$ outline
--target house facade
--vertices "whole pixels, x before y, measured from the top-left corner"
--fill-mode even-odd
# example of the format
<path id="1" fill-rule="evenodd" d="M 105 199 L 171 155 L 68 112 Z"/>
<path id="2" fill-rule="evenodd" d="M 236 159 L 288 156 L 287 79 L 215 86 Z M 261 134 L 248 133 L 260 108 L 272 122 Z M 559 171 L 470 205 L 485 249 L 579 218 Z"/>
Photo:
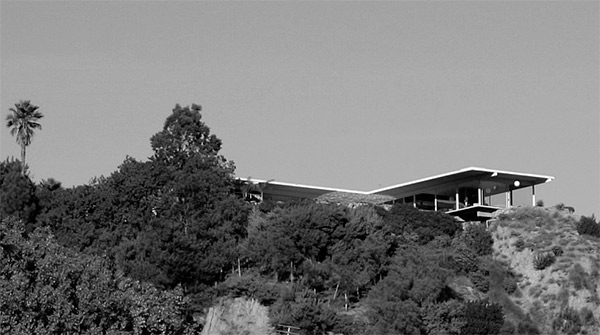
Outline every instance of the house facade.
<path id="1" fill-rule="evenodd" d="M 410 204 L 415 207 L 424 210 L 442 211 L 466 221 L 484 221 L 490 218 L 495 211 L 513 206 L 514 202 L 514 191 L 525 189 L 530 189 L 532 207 L 536 205 L 536 186 L 552 181 L 555 177 L 535 174 L 513 172 L 474 167 L 469 167 L 460 170 L 373 190 L 368 192 L 298 184 L 248 178 L 247 180 L 238 179 L 244 197 L 260 201 L 264 200 L 279 201 L 288 201 L 306 199 L 315 199 L 319 201 L 338 202 L 367 203 L 380 205 L 401 203 Z"/>

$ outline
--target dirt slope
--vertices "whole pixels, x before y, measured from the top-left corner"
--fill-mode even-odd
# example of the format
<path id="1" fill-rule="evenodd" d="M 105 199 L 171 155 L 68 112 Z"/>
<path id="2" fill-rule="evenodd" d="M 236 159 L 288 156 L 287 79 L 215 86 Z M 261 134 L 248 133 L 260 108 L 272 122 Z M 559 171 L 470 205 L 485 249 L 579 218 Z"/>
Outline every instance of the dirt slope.
<path id="1" fill-rule="evenodd" d="M 576 231 L 577 216 L 555 209 L 523 207 L 498 213 L 490 228 L 494 239 L 494 259 L 501 263 L 516 275 L 518 289 L 509 298 L 543 334 L 600 334 L 600 239 L 588 236 L 580 236 Z M 519 318 L 518 312 L 512 313 L 508 312 L 507 318 Z M 542 269 L 545 257 L 550 264 Z M 581 327 L 576 326 L 579 318 Z M 551 263 L 554 254 L 555 261 Z"/>

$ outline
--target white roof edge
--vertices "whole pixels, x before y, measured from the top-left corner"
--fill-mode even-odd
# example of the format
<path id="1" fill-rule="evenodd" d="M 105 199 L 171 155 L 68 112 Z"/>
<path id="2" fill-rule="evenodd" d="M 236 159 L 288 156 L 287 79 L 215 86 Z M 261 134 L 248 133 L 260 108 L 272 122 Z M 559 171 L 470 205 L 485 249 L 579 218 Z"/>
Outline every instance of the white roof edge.
<path id="1" fill-rule="evenodd" d="M 499 173 L 517 175 L 523 176 L 530 177 L 545 179 L 547 180 L 546 183 L 555 179 L 553 176 L 549 176 L 536 174 L 525 173 L 510 171 L 505 171 L 501 170 L 491 169 L 476 167 L 471 167 L 462 170 L 475 170 L 484 172 Z"/>
<path id="2" fill-rule="evenodd" d="M 268 182 L 269 184 L 276 185 L 295 187 L 302 188 L 306 188 L 320 190 L 334 192 L 343 192 L 350 193 L 365 194 L 369 194 L 369 192 L 360 191 L 343 189 L 326 187 L 300 184 L 294 183 L 280 182 L 273 180 L 267 180 L 251 178 L 242 178 L 236 177 L 236 179 L 243 181 L 250 181 L 256 183 L 263 183 Z"/>
<path id="3" fill-rule="evenodd" d="M 396 188 L 402 187 L 423 182 L 456 174 L 464 172 L 473 171 L 508 174 L 546 179 L 546 183 L 554 180 L 554 177 L 550 176 L 541 175 L 524 173 L 505 171 L 501 170 L 490 169 L 478 167 L 468 167 L 462 169 L 433 176 L 394 185 L 374 190 L 367 192 L 367 194 L 372 194 L 381 192 Z"/>
<path id="4" fill-rule="evenodd" d="M 406 186 L 440 178 L 464 172 L 473 171 L 507 174 L 545 179 L 546 179 L 546 183 L 556 179 L 552 176 L 541 175 L 535 174 L 523 173 L 476 167 L 468 167 L 458 170 L 411 181 L 369 191 L 362 191 L 334 188 L 300 184 L 294 183 L 280 182 L 273 180 L 267 180 L 252 178 L 248 178 L 234 177 L 237 179 L 243 181 L 250 181 L 256 183 L 263 183 L 268 182 L 269 184 L 302 188 L 306 188 L 326 191 L 335 192 L 341 192 L 361 194 L 374 194 L 392 189 Z"/>

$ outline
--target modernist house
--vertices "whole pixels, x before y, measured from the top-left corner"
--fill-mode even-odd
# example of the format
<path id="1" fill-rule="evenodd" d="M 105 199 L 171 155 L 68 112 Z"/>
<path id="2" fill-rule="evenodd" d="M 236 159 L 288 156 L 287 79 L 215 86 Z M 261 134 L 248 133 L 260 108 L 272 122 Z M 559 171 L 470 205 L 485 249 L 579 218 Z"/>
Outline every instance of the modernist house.
<path id="1" fill-rule="evenodd" d="M 443 211 L 467 221 L 483 221 L 489 219 L 496 210 L 513 206 L 513 191 L 529 188 L 531 192 L 531 205 L 536 206 L 535 186 L 552 181 L 555 177 L 534 174 L 503 171 L 476 167 L 469 167 L 460 170 L 378 189 L 367 192 L 263 180 L 255 179 L 239 180 L 243 196 L 247 198 L 253 198 L 257 201 L 267 200 L 278 201 L 286 201 L 304 199 L 314 199 L 321 201 L 344 203 L 360 203 L 383 204 L 406 203 L 423 210 Z"/>

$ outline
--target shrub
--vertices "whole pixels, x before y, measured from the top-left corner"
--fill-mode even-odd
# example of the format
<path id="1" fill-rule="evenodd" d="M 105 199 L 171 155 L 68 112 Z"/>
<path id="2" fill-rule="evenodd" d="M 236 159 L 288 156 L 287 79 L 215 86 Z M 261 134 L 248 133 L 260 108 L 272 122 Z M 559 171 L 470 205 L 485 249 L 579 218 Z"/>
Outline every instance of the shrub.
<path id="1" fill-rule="evenodd" d="M 564 252 L 562 248 L 563 247 L 557 246 L 553 246 L 551 250 L 551 251 L 555 256 L 556 257 L 560 257 Z"/>
<path id="2" fill-rule="evenodd" d="M 512 275 L 507 275 L 504 279 L 502 285 L 507 294 L 512 294 L 516 291 L 517 287 L 518 287 L 516 278 L 511 274 Z"/>
<path id="3" fill-rule="evenodd" d="M 516 334 L 523 335 L 539 335 L 540 333 L 539 329 L 533 324 L 530 322 L 520 322 L 517 327 Z"/>
<path id="4" fill-rule="evenodd" d="M 544 201 L 540 199 L 541 200 L 537 200 L 536 202 L 536 206 L 539 207 L 544 207 Z"/>
<path id="5" fill-rule="evenodd" d="M 468 225 L 461 235 L 460 238 L 467 246 L 476 252 L 478 256 L 488 255 L 492 254 L 493 239 L 491 233 L 486 229 L 484 225 L 480 224 Z"/>
<path id="6" fill-rule="evenodd" d="M 489 301 L 489 300 L 470 301 L 465 304 L 465 314 L 464 321 L 465 323 L 461 330 L 461 334 L 485 334 L 494 335 L 499 333 L 504 323 L 504 315 L 501 307 L 498 303 Z"/>
<path id="7" fill-rule="evenodd" d="M 423 211 L 406 204 L 395 204 L 388 212 L 379 208 L 379 213 L 384 219 L 386 227 L 388 231 L 397 235 L 402 235 L 405 233 L 413 233 L 417 235 L 419 244 L 426 244 L 433 240 L 436 236 L 445 235 L 452 237 L 461 230 L 461 225 L 454 217 L 444 213 Z"/>
<path id="8" fill-rule="evenodd" d="M 507 320 L 506 319 L 499 333 L 501 335 L 510 335 L 515 334 L 516 328 L 513 323 Z"/>
<path id="9" fill-rule="evenodd" d="M 488 293 L 490 284 L 489 279 L 489 272 L 483 269 L 479 269 L 478 271 L 470 272 L 469 277 L 476 288 L 480 291 L 484 293 Z"/>
<path id="10" fill-rule="evenodd" d="M 460 330 L 464 325 L 464 303 L 458 300 L 452 299 L 444 302 L 425 305 L 422 310 L 423 326 L 426 330 L 426 334 L 435 335 L 435 334 L 456 335 L 460 334 Z"/>
<path id="11" fill-rule="evenodd" d="M 262 304 L 266 306 L 270 306 L 280 297 L 281 291 L 278 284 L 269 283 L 267 279 L 263 278 L 257 274 L 247 273 L 242 276 L 232 275 L 227 278 L 224 282 L 219 285 L 218 290 L 220 295 L 228 295 L 234 298 L 240 297 L 244 297 L 256 299 Z"/>
<path id="12" fill-rule="evenodd" d="M 479 267 L 479 261 L 476 254 L 471 249 L 467 247 L 462 243 L 458 242 L 460 243 L 456 243 L 455 248 L 452 265 L 455 265 L 458 272 L 466 274 L 473 271 L 477 271 Z"/>
<path id="13" fill-rule="evenodd" d="M 594 285 L 592 280 L 591 286 L 588 282 L 589 280 L 589 276 L 587 273 L 579 263 L 576 263 L 570 271 L 569 274 L 569 279 L 572 283 L 576 290 L 580 290 L 586 288 L 592 288 Z"/>
<path id="14" fill-rule="evenodd" d="M 583 325 L 588 326 L 593 326 L 596 322 L 594 315 L 592 311 L 586 307 L 582 307 L 584 308 L 581 308 L 579 313 L 580 315 L 580 319 Z"/>
<path id="15" fill-rule="evenodd" d="M 543 290 L 542 290 L 541 286 L 537 285 L 536 285 L 529 288 L 529 295 L 535 298 L 538 298 L 541 294 Z"/>
<path id="16" fill-rule="evenodd" d="M 539 218 L 545 222 L 551 222 L 549 212 L 543 208 L 537 207 L 530 207 L 526 206 L 513 209 L 509 212 L 502 216 L 502 219 L 507 220 L 514 220 L 519 222 L 518 225 L 520 227 L 526 227 L 530 226 L 536 223 L 532 220 Z"/>
<path id="17" fill-rule="evenodd" d="M 581 329 L 581 321 L 578 313 L 573 309 L 568 307 L 561 310 L 561 311 L 554 320 L 552 326 L 554 330 L 557 330 L 569 335 L 573 335 L 579 333 Z"/>
<path id="18" fill-rule="evenodd" d="M 582 216 L 579 221 L 577 225 L 577 230 L 580 235 L 589 235 L 597 237 L 600 237 L 600 224 L 597 223 L 595 218 L 593 214 L 591 217 Z"/>
<path id="19" fill-rule="evenodd" d="M 520 238 L 515 241 L 514 246 L 518 252 L 519 252 L 523 251 L 525 247 L 525 243 L 523 239 L 521 238 Z"/>
<path id="20" fill-rule="evenodd" d="M 542 270 L 548 267 L 554 263 L 555 261 L 555 257 L 553 253 L 551 252 L 539 252 L 534 255 L 533 263 L 534 267 L 534 269 L 538 270 Z"/>
<path id="21" fill-rule="evenodd" d="M 321 303 L 315 303 L 313 299 L 292 299 L 293 300 L 285 299 L 280 299 L 269 308 L 269 317 L 273 325 L 280 324 L 293 325 L 302 329 L 298 332 L 304 335 L 323 334 L 331 331 L 335 331 L 339 323 L 345 324 L 348 321 L 343 317 L 337 315 L 331 307 Z"/>

